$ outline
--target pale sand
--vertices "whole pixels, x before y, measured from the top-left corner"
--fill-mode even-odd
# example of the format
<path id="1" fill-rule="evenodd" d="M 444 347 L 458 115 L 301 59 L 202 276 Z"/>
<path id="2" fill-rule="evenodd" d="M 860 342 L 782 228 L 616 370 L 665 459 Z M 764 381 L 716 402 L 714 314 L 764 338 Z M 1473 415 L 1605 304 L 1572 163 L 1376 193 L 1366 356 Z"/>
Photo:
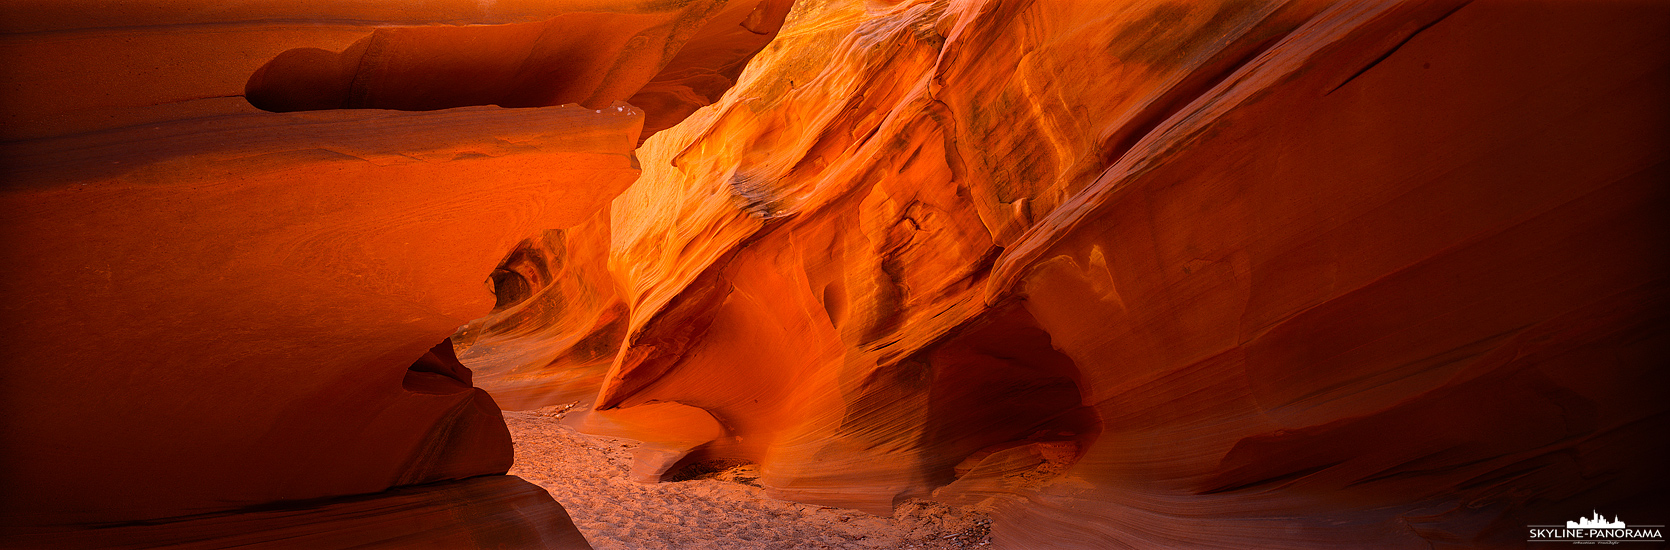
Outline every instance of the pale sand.
<path id="1" fill-rule="evenodd" d="M 989 543 L 989 521 L 983 513 L 967 507 L 955 508 L 929 501 L 912 501 L 900 505 L 891 519 L 857 511 L 775 500 L 765 496 L 761 488 L 751 485 L 753 466 L 744 466 L 686 481 L 646 484 L 629 480 L 630 450 L 638 442 L 582 435 L 562 423 L 562 406 L 530 411 L 504 411 L 515 446 L 515 464 L 509 473 L 546 488 L 568 511 L 583 534 L 597 550 L 686 549 L 738 550 L 821 549 L 906 549 L 939 550 L 986 547 Z"/>

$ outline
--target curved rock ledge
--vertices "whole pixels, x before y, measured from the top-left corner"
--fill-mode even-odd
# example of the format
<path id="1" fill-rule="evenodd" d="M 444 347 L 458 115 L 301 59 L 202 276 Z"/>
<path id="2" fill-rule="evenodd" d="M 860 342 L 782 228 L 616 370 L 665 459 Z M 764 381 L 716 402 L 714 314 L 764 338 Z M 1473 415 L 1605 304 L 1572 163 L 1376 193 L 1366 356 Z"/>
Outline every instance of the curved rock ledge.
<path id="1" fill-rule="evenodd" d="M 0 233 L 4 239 L 0 328 L 12 338 L 0 403 L 0 532 L 24 546 L 283 545 L 304 539 L 326 546 L 405 545 L 421 532 L 392 533 L 420 523 L 429 544 L 586 546 L 553 500 L 505 477 L 513 452 L 498 406 L 455 358 L 449 338 L 462 323 L 489 313 L 498 299 L 482 283 L 518 242 L 546 230 L 574 227 L 594 218 L 638 177 L 637 142 L 718 97 L 749 57 L 773 37 L 788 2 L 550 3 L 448 1 L 411 5 L 262 2 L 4 3 L 0 100 Z M 320 104 L 325 69 L 342 69 L 354 100 Z M 312 503 L 280 514 L 249 512 L 270 502 Z M 331 65 L 306 52 L 359 52 Z M 491 78 L 508 61 L 526 78 Z"/>

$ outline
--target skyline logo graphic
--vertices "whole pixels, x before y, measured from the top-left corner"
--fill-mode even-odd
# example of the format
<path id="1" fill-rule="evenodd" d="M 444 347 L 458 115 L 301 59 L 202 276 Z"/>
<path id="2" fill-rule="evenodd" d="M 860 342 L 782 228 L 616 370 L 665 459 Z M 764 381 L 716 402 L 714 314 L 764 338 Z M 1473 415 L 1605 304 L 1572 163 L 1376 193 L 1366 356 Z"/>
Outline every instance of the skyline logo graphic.
<path id="1" fill-rule="evenodd" d="M 1584 528 L 1612 528 L 1619 529 L 1626 528 L 1626 524 L 1615 515 L 1613 522 L 1607 522 L 1604 517 L 1595 510 L 1593 518 L 1584 517 L 1577 521 L 1570 521 L 1566 522 L 1566 526 L 1571 529 Z"/>
<path id="2" fill-rule="evenodd" d="M 1528 542 L 1561 542 L 1575 544 L 1595 544 L 1614 545 L 1627 542 L 1665 542 L 1662 532 L 1664 525 L 1627 525 L 1620 516 L 1614 515 L 1611 521 L 1597 511 L 1593 511 L 1592 517 L 1582 517 L 1575 521 L 1567 521 L 1563 529 L 1557 525 L 1528 525 L 1529 533 Z"/>

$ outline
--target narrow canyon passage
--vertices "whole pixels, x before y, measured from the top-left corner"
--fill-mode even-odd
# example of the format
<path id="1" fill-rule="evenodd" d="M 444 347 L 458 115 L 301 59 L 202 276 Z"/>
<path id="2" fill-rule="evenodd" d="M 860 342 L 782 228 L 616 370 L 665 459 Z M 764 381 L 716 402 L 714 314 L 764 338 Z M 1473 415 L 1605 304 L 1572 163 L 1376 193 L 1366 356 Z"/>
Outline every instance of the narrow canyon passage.
<path id="1" fill-rule="evenodd" d="M 641 442 L 580 434 L 563 420 L 570 414 L 585 414 L 564 404 L 530 411 L 505 411 L 515 448 L 516 461 L 509 473 L 543 487 L 565 505 L 580 531 L 596 550 L 944 550 L 988 547 L 990 518 L 973 506 L 951 506 L 927 500 L 915 500 L 899 504 L 892 517 L 880 517 L 861 511 L 782 501 L 767 497 L 757 483 L 758 472 L 753 465 L 738 465 L 727 468 L 691 468 L 692 479 L 645 485 L 628 478 L 632 450 Z"/>
<path id="2" fill-rule="evenodd" d="M 420 1 L 0 0 L 0 331 L 11 346 L 0 357 L 0 548 L 708 549 L 1518 549 L 1601 524 L 1648 548 L 1670 520 L 1670 368 L 1670 3 L 1662 0 L 431 0 Z"/>

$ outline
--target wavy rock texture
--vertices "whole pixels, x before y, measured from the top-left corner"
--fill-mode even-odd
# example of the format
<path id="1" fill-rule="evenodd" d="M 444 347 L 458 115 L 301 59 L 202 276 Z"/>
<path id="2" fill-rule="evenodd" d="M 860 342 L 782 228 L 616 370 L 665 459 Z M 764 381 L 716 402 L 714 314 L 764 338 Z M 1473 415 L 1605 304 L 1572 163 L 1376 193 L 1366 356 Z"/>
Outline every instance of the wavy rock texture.
<path id="1" fill-rule="evenodd" d="M 1670 156 L 1670 9 L 1653 2 L 1029 2 L 972 0 L 952 2 L 803 2 L 726 98 L 639 148 L 644 174 L 601 218 L 524 243 L 500 269 L 518 273 L 495 313 L 460 331 L 461 357 L 484 386 L 519 408 L 566 402 L 591 393 L 612 434 L 691 450 L 681 461 L 753 460 L 774 496 L 881 512 L 914 495 L 995 505 L 994 541 L 1006 548 L 1207 547 L 1462 547 L 1523 545 L 1526 523 L 1548 523 L 1598 507 L 1643 519 L 1664 518 L 1665 460 L 1668 250 L 1662 221 Z M 701 421 L 635 422 L 634 410 L 673 403 L 712 415 L 722 434 L 692 448 Z M 680 465 L 661 455 L 642 457 L 635 474 L 667 473 Z"/>
<path id="2" fill-rule="evenodd" d="M 234 538 L 241 544 L 284 539 L 323 529 L 374 529 L 380 505 L 423 516 L 432 543 L 474 537 L 479 517 L 517 518 L 555 547 L 585 547 L 555 502 L 526 495 L 529 485 L 497 476 L 467 482 L 469 495 L 365 496 L 392 488 L 505 473 L 512 463 L 510 440 L 497 406 L 456 359 L 448 338 L 462 323 L 492 311 L 496 296 L 481 284 L 518 242 L 546 230 L 584 226 L 640 175 L 634 150 L 639 140 L 717 98 L 783 20 L 786 1 L 615 5 L 448 2 L 407 5 L 265 2 L 5 3 L 3 17 L 4 188 L 0 193 L 0 226 L 4 235 L 3 330 L 14 342 L 4 359 L 4 495 L 0 524 L 6 533 L 71 546 L 187 542 L 135 526 L 78 534 L 83 529 L 150 522 L 196 529 L 204 521 L 258 532 Z M 303 502 L 309 511 L 226 520 L 201 518 L 276 502 Z M 348 539 L 319 539 L 326 546 L 362 544 Z M 372 537 L 363 544 L 404 544 Z"/>

